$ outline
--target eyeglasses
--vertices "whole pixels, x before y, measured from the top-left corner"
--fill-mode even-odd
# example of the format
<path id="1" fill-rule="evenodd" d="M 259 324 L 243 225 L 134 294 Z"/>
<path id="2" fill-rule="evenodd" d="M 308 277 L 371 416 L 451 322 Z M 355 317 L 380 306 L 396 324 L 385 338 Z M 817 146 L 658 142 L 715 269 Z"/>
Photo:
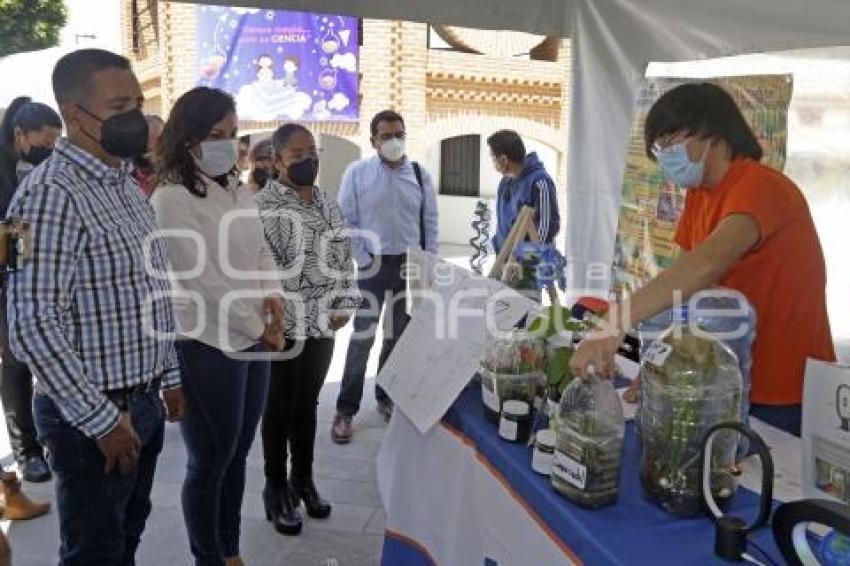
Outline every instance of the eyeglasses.
<path id="1" fill-rule="evenodd" d="M 655 157 L 657 157 L 666 150 L 675 144 L 687 142 L 692 136 L 685 135 L 680 133 L 675 133 L 666 135 L 659 139 L 651 146 L 650 150 Z"/>
<path id="2" fill-rule="evenodd" d="M 405 140 L 406 136 L 406 132 L 400 130 L 400 132 L 380 134 L 376 136 L 377 139 L 383 142 L 396 138 L 396 139 Z"/>

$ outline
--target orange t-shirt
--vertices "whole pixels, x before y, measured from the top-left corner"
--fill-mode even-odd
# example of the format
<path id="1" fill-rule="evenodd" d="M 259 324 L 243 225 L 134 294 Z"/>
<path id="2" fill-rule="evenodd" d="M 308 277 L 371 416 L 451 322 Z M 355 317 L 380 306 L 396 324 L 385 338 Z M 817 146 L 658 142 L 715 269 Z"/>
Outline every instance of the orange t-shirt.
<path id="1" fill-rule="evenodd" d="M 822 250 L 808 206 L 798 187 L 784 175 L 749 158 L 734 159 L 726 175 L 716 187 L 688 189 L 684 210 L 677 227 L 674 241 L 688 252 L 700 245 L 728 214 L 747 214 L 757 222 L 761 234 L 758 243 L 728 270 L 718 284 L 742 292 L 755 308 L 757 320 L 753 357 L 751 402 L 778 406 L 801 403 L 805 362 L 808 357 L 826 361 L 836 361 L 826 306 L 826 269 Z"/>

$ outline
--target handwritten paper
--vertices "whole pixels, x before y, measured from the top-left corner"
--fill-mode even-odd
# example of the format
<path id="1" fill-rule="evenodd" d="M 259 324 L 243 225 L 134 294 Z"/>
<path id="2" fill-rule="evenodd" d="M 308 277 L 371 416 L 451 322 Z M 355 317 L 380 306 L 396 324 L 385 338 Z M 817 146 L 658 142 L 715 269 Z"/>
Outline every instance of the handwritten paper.
<path id="1" fill-rule="evenodd" d="M 404 332 L 377 378 L 378 384 L 385 389 L 397 408 L 405 414 L 423 434 L 439 421 L 478 369 L 489 336 L 497 332 L 508 332 L 524 317 L 539 311 L 541 305 L 519 295 L 498 281 L 477 276 L 464 269 L 429 257 L 427 261 L 428 268 L 439 272 L 439 276 L 426 275 L 428 292 L 414 300 L 416 307 Z M 417 263 L 417 254 L 411 254 L 411 261 Z"/>

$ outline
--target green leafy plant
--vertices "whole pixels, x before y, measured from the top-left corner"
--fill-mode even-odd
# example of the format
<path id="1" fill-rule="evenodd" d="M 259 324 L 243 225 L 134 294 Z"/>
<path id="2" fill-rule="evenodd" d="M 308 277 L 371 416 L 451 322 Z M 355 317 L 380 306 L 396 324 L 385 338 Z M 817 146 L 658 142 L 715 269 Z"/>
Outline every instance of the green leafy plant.
<path id="1" fill-rule="evenodd" d="M 528 332 L 541 339 L 548 340 L 563 332 L 582 333 L 587 331 L 589 324 L 571 319 L 571 312 L 569 308 L 556 305 L 545 308 L 540 316 L 533 320 L 527 328 Z M 547 385 L 556 391 L 559 398 L 563 391 L 573 378 L 569 365 L 573 352 L 572 346 L 566 346 L 551 348 L 547 357 L 546 365 Z"/>
<path id="2" fill-rule="evenodd" d="M 59 41 L 59 35 L 67 19 L 67 11 L 63 0 L 0 0 L 0 57 L 21 52 L 43 49 L 57 45 Z"/>

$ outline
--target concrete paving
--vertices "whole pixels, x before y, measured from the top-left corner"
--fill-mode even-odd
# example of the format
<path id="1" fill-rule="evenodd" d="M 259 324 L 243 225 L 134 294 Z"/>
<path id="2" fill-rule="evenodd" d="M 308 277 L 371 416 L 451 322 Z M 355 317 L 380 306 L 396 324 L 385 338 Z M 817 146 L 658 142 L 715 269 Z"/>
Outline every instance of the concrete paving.
<path id="1" fill-rule="evenodd" d="M 321 493 L 333 503 L 333 513 L 327 521 L 306 518 L 302 536 L 287 538 L 276 533 L 264 517 L 261 495 L 264 482 L 262 450 L 258 436 L 249 455 L 245 497 L 242 512 L 241 554 L 248 566 L 372 566 L 379 563 L 384 526 L 384 516 L 377 490 L 374 461 L 383 435 L 384 423 L 375 411 L 370 381 L 364 400 L 364 408 L 356 420 L 354 441 L 348 446 L 338 446 L 332 443 L 329 435 L 338 383 L 330 382 L 324 388 L 320 402 L 315 471 L 317 485 Z M 138 565 L 175 566 L 192 564 L 180 503 L 180 487 L 185 474 L 186 454 L 179 427 L 168 424 L 165 445 L 159 460 L 152 497 L 153 508 L 138 555 Z M 57 514 L 53 512 L 42 518 L 3 524 L 12 545 L 15 566 L 46 566 L 57 562 L 59 540 Z M 54 500 L 52 483 L 42 484 L 23 483 L 26 493 L 41 500 Z"/>

